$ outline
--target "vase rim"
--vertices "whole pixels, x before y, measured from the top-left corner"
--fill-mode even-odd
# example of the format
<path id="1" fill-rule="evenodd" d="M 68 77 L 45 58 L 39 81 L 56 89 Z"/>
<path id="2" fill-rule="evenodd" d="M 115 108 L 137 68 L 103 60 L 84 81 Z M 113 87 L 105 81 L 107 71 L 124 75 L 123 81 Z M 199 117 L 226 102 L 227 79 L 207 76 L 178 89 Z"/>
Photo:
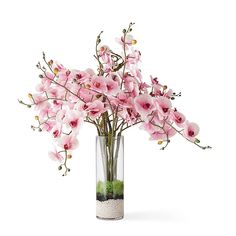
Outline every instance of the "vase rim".
<path id="1" fill-rule="evenodd" d="M 96 135 L 96 138 L 101 138 L 110 137 L 108 135 Z M 120 136 L 117 135 L 112 137 L 114 138 L 118 138 L 119 137 L 124 138 L 124 136 L 122 135 L 118 135 Z"/>

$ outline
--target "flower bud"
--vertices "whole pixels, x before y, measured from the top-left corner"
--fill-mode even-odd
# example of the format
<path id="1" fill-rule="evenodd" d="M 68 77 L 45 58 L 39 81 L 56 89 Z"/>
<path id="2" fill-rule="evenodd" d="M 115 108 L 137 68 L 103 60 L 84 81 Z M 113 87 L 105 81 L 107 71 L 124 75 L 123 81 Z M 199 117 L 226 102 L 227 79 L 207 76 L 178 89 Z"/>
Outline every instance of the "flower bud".
<path id="1" fill-rule="evenodd" d="M 54 70 L 53 71 L 55 75 L 57 75 L 59 71 L 58 68 L 54 68 Z"/>
<path id="2" fill-rule="evenodd" d="M 58 168 L 58 170 L 62 170 L 62 166 L 60 165 Z"/>
<path id="3" fill-rule="evenodd" d="M 163 142 L 163 140 L 158 140 L 157 144 L 158 142 L 158 145 L 161 145 Z"/>
<path id="4" fill-rule="evenodd" d="M 53 60 L 51 60 L 47 63 L 51 66 L 53 64 Z"/>
<path id="5" fill-rule="evenodd" d="M 164 85 L 163 88 L 165 91 L 167 89 L 167 85 Z"/>
<path id="6" fill-rule="evenodd" d="M 200 140 L 196 138 L 194 142 L 196 143 L 200 143 Z"/>
<path id="7" fill-rule="evenodd" d="M 67 156 L 68 159 L 71 159 L 72 157 L 71 153 L 70 155 L 69 153 Z"/>
<path id="8" fill-rule="evenodd" d="M 131 44 L 132 42 L 132 45 L 135 45 L 137 42 L 137 40 L 132 40 Z"/>
<path id="9" fill-rule="evenodd" d="M 31 100 L 33 97 L 34 96 L 30 93 L 29 92 L 28 96 Z"/>
<path id="10" fill-rule="evenodd" d="M 39 120 L 39 116 L 35 116 L 35 120 Z"/>

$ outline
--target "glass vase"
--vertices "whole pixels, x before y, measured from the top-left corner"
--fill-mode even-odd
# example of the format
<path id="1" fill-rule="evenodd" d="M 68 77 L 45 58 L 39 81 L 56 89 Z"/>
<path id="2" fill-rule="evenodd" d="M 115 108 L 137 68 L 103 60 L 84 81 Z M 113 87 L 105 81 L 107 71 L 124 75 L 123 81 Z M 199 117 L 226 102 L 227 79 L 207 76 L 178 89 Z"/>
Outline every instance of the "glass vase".
<path id="1" fill-rule="evenodd" d="M 122 219 L 124 216 L 124 136 L 118 136 L 115 137 L 111 136 L 97 136 L 96 139 L 96 214 L 97 218 L 102 219 L 113 220 Z"/>

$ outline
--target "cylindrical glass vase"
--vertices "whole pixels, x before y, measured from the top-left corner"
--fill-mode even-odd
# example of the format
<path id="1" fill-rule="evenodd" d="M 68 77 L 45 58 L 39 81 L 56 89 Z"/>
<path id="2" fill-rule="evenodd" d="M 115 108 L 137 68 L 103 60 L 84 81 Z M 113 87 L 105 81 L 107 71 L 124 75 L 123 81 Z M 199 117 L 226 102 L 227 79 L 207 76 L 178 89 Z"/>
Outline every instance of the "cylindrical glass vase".
<path id="1" fill-rule="evenodd" d="M 102 219 L 113 220 L 122 219 L 124 216 L 124 140 L 123 136 L 115 136 L 117 137 L 109 136 L 97 136 L 96 139 L 96 214 L 97 218 Z"/>

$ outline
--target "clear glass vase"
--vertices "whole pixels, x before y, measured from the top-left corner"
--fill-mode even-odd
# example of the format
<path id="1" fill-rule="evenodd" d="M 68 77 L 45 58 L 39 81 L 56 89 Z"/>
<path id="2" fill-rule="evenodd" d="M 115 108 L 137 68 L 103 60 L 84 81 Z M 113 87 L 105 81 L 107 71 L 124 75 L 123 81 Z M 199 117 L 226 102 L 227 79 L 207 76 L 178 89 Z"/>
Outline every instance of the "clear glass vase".
<path id="1" fill-rule="evenodd" d="M 110 136 L 97 136 L 96 139 L 96 214 L 97 218 L 102 219 L 114 220 L 118 219 L 122 219 L 124 216 L 124 136 L 118 136 L 114 137 Z"/>

